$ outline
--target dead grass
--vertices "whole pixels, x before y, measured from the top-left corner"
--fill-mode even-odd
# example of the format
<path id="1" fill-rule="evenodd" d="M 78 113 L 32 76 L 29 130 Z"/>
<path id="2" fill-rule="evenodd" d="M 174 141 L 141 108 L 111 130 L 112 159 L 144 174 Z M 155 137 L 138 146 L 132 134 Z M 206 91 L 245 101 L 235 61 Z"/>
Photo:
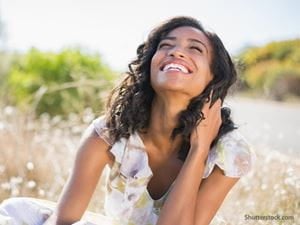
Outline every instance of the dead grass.
<path id="1" fill-rule="evenodd" d="M 231 191 L 225 200 L 218 214 L 226 223 L 220 223 L 216 222 L 213 224 L 242 225 L 246 224 L 249 225 L 268 224 L 266 225 L 291 224 L 299 224 L 300 220 L 299 216 L 300 212 L 300 160 L 296 158 L 292 158 L 276 152 L 269 150 L 256 149 L 257 155 L 256 163 L 254 169 L 246 176 L 241 179 Z M 293 219 L 281 220 L 272 219 L 264 220 L 244 219 L 248 216 L 254 217 L 257 216 L 290 216 L 294 217 Z"/>
<path id="2" fill-rule="evenodd" d="M 59 117 L 51 118 L 45 114 L 38 120 L 34 119 L 29 115 L 21 115 L 15 108 L 9 107 L 5 107 L 0 114 L 0 202 L 6 198 L 18 196 L 24 196 L 42 198 L 54 201 L 57 201 L 62 189 L 71 170 L 76 151 L 82 132 L 95 117 L 88 108 L 82 116 L 70 115 L 67 120 L 63 120 Z M 93 198 L 89 208 L 95 210 L 99 210 L 103 202 L 101 196 L 103 193 L 101 190 L 102 186 L 100 184 L 95 194 L 98 198 Z"/>
<path id="3" fill-rule="evenodd" d="M 59 117 L 50 118 L 45 114 L 39 119 L 34 119 L 30 116 L 21 115 L 17 110 L 11 107 L 5 107 L 0 112 L 0 201 L 13 196 L 31 196 L 56 201 L 71 169 L 77 146 L 82 132 L 96 116 L 88 109 L 81 116 L 71 115 L 67 120 L 63 120 Z M 255 167 L 251 173 L 241 179 L 228 195 L 213 224 L 223 224 L 232 225 L 245 224 L 254 225 L 261 224 L 300 224 L 300 174 L 300 159 L 289 157 L 267 149 L 255 149 L 257 153 L 257 159 Z M 90 205 L 89 209 L 96 212 L 101 210 L 103 202 L 103 177 Z M 294 220 L 245 220 L 245 215 L 254 216 L 293 216 Z"/>

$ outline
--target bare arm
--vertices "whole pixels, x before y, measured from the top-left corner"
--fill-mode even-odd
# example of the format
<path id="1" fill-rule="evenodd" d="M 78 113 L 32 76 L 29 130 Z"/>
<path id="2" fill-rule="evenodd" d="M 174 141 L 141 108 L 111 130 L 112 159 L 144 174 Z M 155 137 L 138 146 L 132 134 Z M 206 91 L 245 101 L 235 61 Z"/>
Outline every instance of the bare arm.
<path id="1" fill-rule="evenodd" d="M 103 170 L 104 166 L 109 163 L 112 157 L 108 151 L 109 145 L 97 135 L 93 129 L 89 128 L 85 133 L 81 141 L 76 157 L 75 163 L 71 174 L 59 200 L 56 213 L 51 216 L 45 224 L 53 224 L 60 225 L 71 224 L 81 219 L 82 216 L 87 207 L 93 193 Z"/>
<path id="2" fill-rule="evenodd" d="M 208 103 L 204 106 L 203 111 L 206 119 L 199 124 L 191 136 L 191 148 L 182 168 L 168 197 L 161 211 L 157 225 L 166 225 L 170 224 L 179 225 L 200 225 L 209 224 L 210 220 L 211 220 L 227 194 L 234 184 L 236 183 L 237 179 L 229 178 L 224 176 L 219 168 L 217 166 L 207 180 L 202 180 L 203 172 L 204 174 L 205 163 L 209 150 L 210 145 L 217 133 L 221 124 L 221 102 L 217 101 L 210 109 Z"/>
<path id="3" fill-rule="evenodd" d="M 200 188 L 198 192 L 195 214 L 195 218 L 194 225 L 205 225 L 209 224 L 214 216 L 221 205 L 224 199 L 230 190 L 238 180 L 240 178 L 233 178 L 224 176 L 223 172 L 220 168 L 216 166 L 210 176 L 202 181 Z"/>
<path id="4" fill-rule="evenodd" d="M 197 195 L 198 195 L 198 190 L 200 186 L 204 169 L 205 161 L 205 156 L 201 157 L 197 157 L 194 151 L 192 155 L 190 151 L 187 157 L 183 166 L 180 171 L 172 189 L 169 194 L 167 199 L 161 211 L 158 221 L 157 225 L 167 225 L 171 224 L 176 225 L 193 225 L 194 223 L 195 212 Z"/>
<path id="5" fill-rule="evenodd" d="M 216 166 L 210 176 L 206 179 L 201 180 L 204 166 L 201 160 L 196 160 L 194 156 L 194 159 L 190 159 L 187 164 L 190 164 L 182 169 L 182 173 L 177 178 L 176 182 L 178 182 L 174 187 L 167 200 L 160 215 L 158 225 L 164 224 L 185 225 L 205 225 L 209 224 L 226 196 L 230 190 L 238 180 L 238 178 L 232 178 L 224 176 L 223 171 Z M 197 165 L 198 162 L 201 165 Z"/>

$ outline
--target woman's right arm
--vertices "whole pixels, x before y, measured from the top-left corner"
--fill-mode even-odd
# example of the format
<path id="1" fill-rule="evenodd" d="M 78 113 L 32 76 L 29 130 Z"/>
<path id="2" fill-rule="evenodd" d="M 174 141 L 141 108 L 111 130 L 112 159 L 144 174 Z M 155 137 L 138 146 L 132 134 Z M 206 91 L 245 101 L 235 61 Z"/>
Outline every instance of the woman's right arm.
<path id="1" fill-rule="evenodd" d="M 63 191 L 58 203 L 56 211 L 48 220 L 45 224 L 69 225 L 81 219 L 88 205 L 103 170 L 104 166 L 113 160 L 111 153 L 108 151 L 110 146 L 101 138 L 100 138 L 91 125 L 85 132 L 81 140 L 72 172 Z"/>

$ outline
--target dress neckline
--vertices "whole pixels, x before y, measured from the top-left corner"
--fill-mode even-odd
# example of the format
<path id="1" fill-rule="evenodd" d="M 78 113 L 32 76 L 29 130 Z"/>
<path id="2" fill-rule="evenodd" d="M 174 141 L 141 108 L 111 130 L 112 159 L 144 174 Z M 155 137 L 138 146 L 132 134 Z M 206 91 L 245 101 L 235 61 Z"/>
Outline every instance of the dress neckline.
<path id="1" fill-rule="evenodd" d="M 133 137 L 137 139 L 138 143 L 146 157 L 147 166 L 149 169 L 151 173 L 150 177 L 154 176 L 153 175 L 153 172 L 151 167 L 150 167 L 148 154 L 147 151 L 146 147 L 141 137 L 137 131 L 133 134 Z M 148 189 L 148 183 L 146 187 L 146 192 L 150 199 L 154 201 L 154 202 L 158 202 L 164 200 L 165 197 L 167 196 L 171 189 L 176 179 L 175 177 L 175 179 L 164 194 L 158 199 L 154 199 L 151 195 Z"/>

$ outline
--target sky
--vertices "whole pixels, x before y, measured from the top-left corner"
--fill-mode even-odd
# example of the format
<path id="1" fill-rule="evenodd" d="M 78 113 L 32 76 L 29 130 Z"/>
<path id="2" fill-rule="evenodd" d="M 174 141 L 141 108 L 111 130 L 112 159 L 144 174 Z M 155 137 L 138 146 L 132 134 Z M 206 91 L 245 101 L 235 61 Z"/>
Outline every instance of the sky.
<path id="1" fill-rule="evenodd" d="M 208 29 L 215 32 L 220 36 L 229 52 L 234 55 L 247 46 L 259 46 L 272 41 L 300 38 L 300 1 L 296 0 L 205 0 L 176 0 L 170 1 L 154 0 L 37 0 L 0 0 L 0 19 L 5 27 L 5 36 L 4 45 L 5 49 L 25 52 L 32 47 L 47 51 L 58 51 L 66 47 L 79 46 L 100 54 L 104 62 L 116 70 L 125 70 L 129 62 L 134 59 L 137 46 L 143 42 L 152 28 L 164 20 L 174 16 L 185 15 L 195 17 Z"/>

